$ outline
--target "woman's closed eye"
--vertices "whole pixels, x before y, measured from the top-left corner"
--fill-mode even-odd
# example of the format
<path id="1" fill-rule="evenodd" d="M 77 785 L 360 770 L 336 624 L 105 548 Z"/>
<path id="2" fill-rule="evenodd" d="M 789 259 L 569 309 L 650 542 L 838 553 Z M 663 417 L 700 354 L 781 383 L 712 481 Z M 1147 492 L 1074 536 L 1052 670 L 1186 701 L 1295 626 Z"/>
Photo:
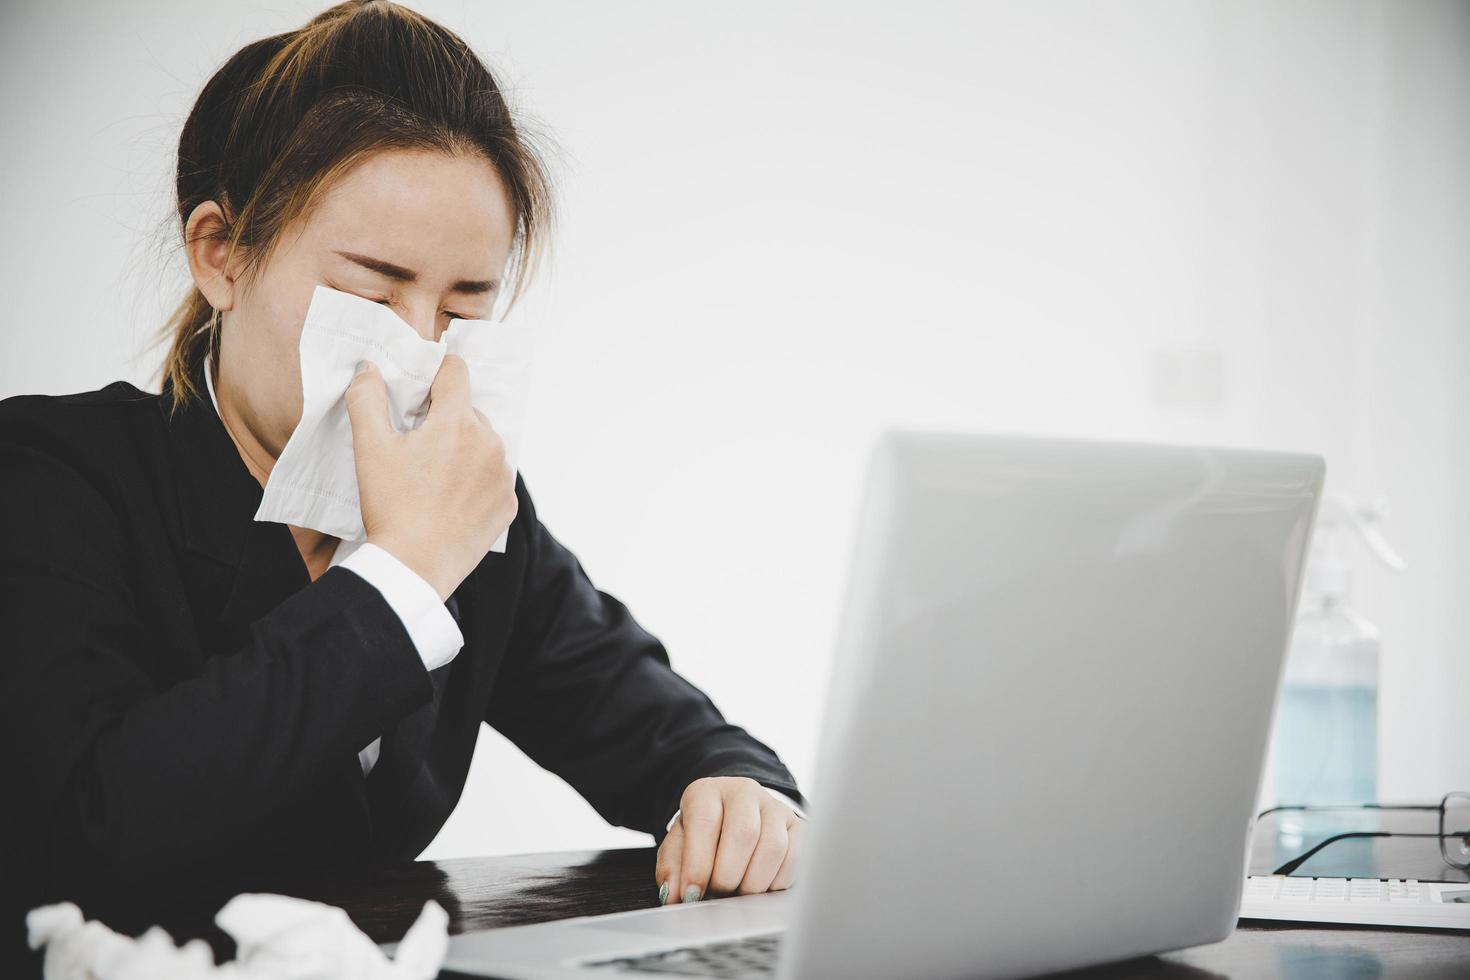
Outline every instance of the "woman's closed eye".
<path id="1" fill-rule="evenodd" d="M 478 318 L 472 315 L 463 314 L 447 310 L 443 310 L 440 315 L 446 316 L 451 319 L 473 320 Z M 374 299 L 373 302 L 383 305 L 391 305 L 392 301 L 389 299 Z"/>

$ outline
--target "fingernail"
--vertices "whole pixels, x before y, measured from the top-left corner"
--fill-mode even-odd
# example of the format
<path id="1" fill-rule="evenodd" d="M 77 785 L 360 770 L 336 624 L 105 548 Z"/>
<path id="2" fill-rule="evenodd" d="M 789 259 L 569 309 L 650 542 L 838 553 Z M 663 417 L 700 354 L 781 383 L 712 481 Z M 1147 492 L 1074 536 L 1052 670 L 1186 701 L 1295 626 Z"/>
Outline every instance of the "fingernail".
<path id="1" fill-rule="evenodd" d="M 690 885 L 685 888 L 682 897 L 682 901 L 686 903 L 691 903 L 699 901 L 701 897 L 701 889 L 696 885 Z"/>
<path id="2" fill-rule="evenodd" d="M 354 377 L 360 376 L 368 370 L 371 366 L 371 361 L 365 359 L 359 361 L 356 366 Z"/>
<path id="3" fill-rule="evenodd" d="M 670 888 L 668 880 L 665 880 L 659 889 L 659 905 L 665 905 L 666 903 Z"/>

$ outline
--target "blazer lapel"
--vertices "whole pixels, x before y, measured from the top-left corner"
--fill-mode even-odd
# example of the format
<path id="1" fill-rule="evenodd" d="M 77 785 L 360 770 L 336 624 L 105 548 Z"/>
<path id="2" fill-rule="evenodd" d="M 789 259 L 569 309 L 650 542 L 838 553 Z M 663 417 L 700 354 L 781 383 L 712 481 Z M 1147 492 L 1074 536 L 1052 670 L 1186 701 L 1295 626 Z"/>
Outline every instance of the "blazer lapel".
<path id="1" fill-rule="evenodd" d="M 199 596 L 233 635 L 311 581 L 288 528 L 282 524 L 253 521 L 264 491 L 246 466 L 208 397 L 189 400 L 170 417 L 166 406 L 170 392 L 167 383 L 159 405 L 166 422 L 184 548 L 196 560 L 192 569 L 205 570 L 212 563 L 225 574 L 207 574 L 209 589 Z M 203 389 L 203 364 L 195 367 L 195 382 Z"/>
<path id="2" fill-rule="evenodd" d="M 250 625 L 312 581 L 287 525 L 253 520 L 264 490 L 247 468 L 208 396 L 189 401 L 170 416 L 167 407 L 171 390 L 167 380 L 159 403 L 168 432 L 175 491 L 181 521 L 185 584 L 198 620 L 202 657 L 234 654 L 247 641 Z M 342 831 L 366 843 L 371 834 L 371 820 L 360 765 L 355 754 L 343 759 L 328 776 L 339 792 L 332 793 L 334 806 L 341 806 Z M 203 364 L 195 367 L 195 383 L 204 391 Z"/>

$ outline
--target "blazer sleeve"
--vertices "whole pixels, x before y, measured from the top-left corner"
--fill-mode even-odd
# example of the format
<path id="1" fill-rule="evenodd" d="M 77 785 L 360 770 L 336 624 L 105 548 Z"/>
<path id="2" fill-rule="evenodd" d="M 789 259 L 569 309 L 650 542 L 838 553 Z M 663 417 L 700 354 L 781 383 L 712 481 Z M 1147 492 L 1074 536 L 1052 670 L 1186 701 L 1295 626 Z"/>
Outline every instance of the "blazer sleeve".
<path id="1" fill-rule="evenodd" d="M 44 452 L 0 442 L 0 627 L 5 638 L 0 663 L 0 740 L 5 744 L 7 873 L 24 868 L 33 899 L 87 901 L 87 896 L 154 895 L 175 887 L 206 884 L 266 810 L 297 793 L 369 742 L 395 720 L 432 698 L 432 682 L 403 624 L 376 588 L 348 569 L 332 568 L 254 623 L 242 648 L 208 656 L 197 676 L 166 687 L 155 682 L 148 666 L 165 658 L 161 638 L 143 632 L 130 585 L 130 546 L 127 531 L 104 496 L 72 467 Z"/>
<path id="2" fill-rule="evenodd" d="M 727 721 L 708 695 L 673 670 L 663 644 L 638 624 L 622 602 L 593 585 L 578 559 L 539 520 L 527 491 L 521 499 L 518 519 L 526 518 L 527 571 L 504 663 L 489 702 L 486 720 L 544 768 L 563 778 L 611 824 L 648 832 L 660 843 L 685 787 L 697 777 L 743 775 L 802 800 L 794 780 L 774 751 L 742 728 Z"/>

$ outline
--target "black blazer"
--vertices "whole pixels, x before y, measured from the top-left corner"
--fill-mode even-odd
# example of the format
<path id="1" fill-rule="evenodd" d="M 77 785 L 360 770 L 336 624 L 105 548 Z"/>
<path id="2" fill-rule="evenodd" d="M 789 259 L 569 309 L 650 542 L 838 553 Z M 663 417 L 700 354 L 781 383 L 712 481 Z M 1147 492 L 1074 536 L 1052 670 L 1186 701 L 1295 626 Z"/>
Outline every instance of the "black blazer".
<path id="1" fill-rule="evenodd" d="M 350 570 L 334 565 L 313 582 L 286 525 L 252 520 L 262 494 L 207 398 L 193 401 L 169 420 L 163 397 L 119 381 L 95 391 L 56 396 L 26 395 L 0 400 L 0 781 L 0 881 L 5 893 L 6 941 L 22 941 L 25 909 L 66 899 L 121 932 L 135 933 L 207 889 L 214 894 L 246 869 L 411 861 L 432 840 L 460 798 L 480 725 L 487 722 L 578 791 L 608 822 L 661 837 L 687 783 L 704 775 L 744 775 L 803 800 L 788 770 L 769 747 L 727 720 L 707 696 L 671 669 L 665 649 L 618 600 L 594 587 L 575 556 L 541 523 L 522 476 L 515 481 L 519 505 L 504 554 L 489 553 L 448 601 L 466 642 L 452 662 L 429 673 L 395 613 L 376 589 Z M 381 757 L 365 779 L 356 753 L 382 735 Z"/>

